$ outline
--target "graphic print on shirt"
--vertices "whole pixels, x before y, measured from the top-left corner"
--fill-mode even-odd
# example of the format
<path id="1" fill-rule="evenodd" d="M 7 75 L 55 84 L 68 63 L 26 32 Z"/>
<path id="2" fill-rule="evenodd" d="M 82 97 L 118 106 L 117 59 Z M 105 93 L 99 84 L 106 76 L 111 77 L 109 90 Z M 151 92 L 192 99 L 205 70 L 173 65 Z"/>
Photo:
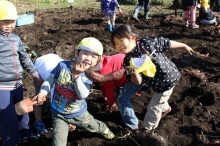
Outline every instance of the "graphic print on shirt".
<path id="1" fill-rule="evenodd" d="M 77 95 L 74 90 L 73 82 L 71 79 L 71 73 L 68 69 L 62 68 L 62 70 L 61 70 L 58 78 L 55 85 L 55 91 L 53 101 L 51 106 L 59 112 L 65 114 L 71 114 L 75 113 L 83 108 L 83 100 L 80 99 Z"/>

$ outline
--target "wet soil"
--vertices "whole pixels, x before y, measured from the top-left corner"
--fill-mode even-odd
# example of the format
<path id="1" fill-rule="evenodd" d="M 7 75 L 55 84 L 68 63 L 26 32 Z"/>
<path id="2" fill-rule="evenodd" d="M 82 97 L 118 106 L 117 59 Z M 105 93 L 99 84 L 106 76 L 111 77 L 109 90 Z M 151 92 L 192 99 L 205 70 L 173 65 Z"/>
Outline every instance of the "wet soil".
<path id="1" fill-rule="evenodd" d="M 106 123 L 116 135 L 116 138 L 112 140 L 106 140 L 99 135 L 77 128 L 74 132 L 69 134 L 68 141 L 68 145 L 78 145 L 82 146 L 89 145 L 112 145 L 129 146 L 140 145 L 144 146 L 149 145 L 192 145 L 219 144 L 220 136 L 220 55 L 220 25 L 201 26 L 197 29 L 185 28 L 181 17 L 177 17 L 173 15 L 159 16 L 154 16 L 152 20 L 143 20 L 143 16 L 140 16 L 140 23 L 132 20 L 130 15 L 117 15 L 116 25 L 128 24 L 134 27 L 141 37 L 158 35 L 166 37 L 170 39 L 185 43 L 192 47 L 197 53 L 193 56 L 187 54 L 184 50 L 178 49 L 169 50 L 166 54 L 177 66 L 182 76 L 169 100 L 172 110 L 166 117 L 162 119 L 157 129 L 151 134 L 141 134 L 134 136 L 127 136 L 123 135 L 124 124 L 121 119 L 119 112 L 107 113 L 104 110 L 105 103 L 100 93 L 100 86 L 94 83 L 94 89 L 87 99 L 88 107 L 88 111 L 96 118 Z M 35 23 L 30 25 L 23 26 L 16 28 L 14 32 L 20 36 L 25 44 L 26 44 L 40 56 L 50 53 L 56 53 L 65 60 L 73 60 L 74 50 L 81 39 L 90 36 L 97 38 L 104 44 L 104 55 L 112 55 L 117 53 L 112 47 L 110 43 L 110 32 L 106 31 L 107 26 L 100 15 L 100 11 L 92 9 L 79 10 L 73 7 L 52 9 L 29 12 L 35 14 Z M 150 100 L 149 92 L 149 88 L 145 87 L 140 91 L 141 97 L 134 97 L 131 101 L 141 126 L 143 121 L 147 106 Z M 32 78 L 24 71 L 24 97 L 33 97 L 35 93 Z M 20 145 L 26 145 L 47 146 L 51 145 L 51 138 L 47 138 L 43 136 L 38 139 L 22 143 Z M 51 127 L 51 121 L 48 101 L 45 105 L 43 119 L 47 127 Z M 218 20 L 219 22 L 220 17 L 216 14 Z M 32 121 L 33 123 L 33 116 L 31 113 Z"/>

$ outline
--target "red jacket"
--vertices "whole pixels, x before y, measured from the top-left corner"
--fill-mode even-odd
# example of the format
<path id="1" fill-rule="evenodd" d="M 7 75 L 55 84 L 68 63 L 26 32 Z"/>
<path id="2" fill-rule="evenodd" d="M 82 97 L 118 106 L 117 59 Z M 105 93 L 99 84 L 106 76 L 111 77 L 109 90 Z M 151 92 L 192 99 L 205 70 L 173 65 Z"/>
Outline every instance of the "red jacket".
<path id="1" fill-rule="evenodd" d="M 111 56 L 107 56 L 103 55 L 102 62 L 102 67 L 99 73 L 104 74 L 108 74 L 117 70 L 123 68 L 123 61 L 125 57 L 125 54 L 118 54 Z M 124 75 L 120 80 L 117 81 L 107 82 L 101 84 L 102 95 L 105 97 L 107 97 L 107 102 L 109 105 L 113 105 L 116 101 L 115 91 L 114 87 L 118 87 L 122 86 L 128 81 Z"/>

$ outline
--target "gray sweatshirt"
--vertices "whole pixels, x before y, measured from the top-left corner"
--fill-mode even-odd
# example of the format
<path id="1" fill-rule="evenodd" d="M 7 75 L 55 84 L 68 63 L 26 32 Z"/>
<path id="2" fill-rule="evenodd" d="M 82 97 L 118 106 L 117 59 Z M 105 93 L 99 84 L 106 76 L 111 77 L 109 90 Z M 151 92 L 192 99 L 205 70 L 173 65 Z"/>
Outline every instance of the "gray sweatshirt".
<path id="1" fill-rule="evenodd" d="M 15 89 L 21 85 L 22 83 L 22 79 L 23 67 L 30 74 L 34 77 L 37 77 L 38 75 L 36 68 L 28 55 L 20 38 L 18 35 L 11 33 L 0 31 L 0 90 L 11 90 Z"/>

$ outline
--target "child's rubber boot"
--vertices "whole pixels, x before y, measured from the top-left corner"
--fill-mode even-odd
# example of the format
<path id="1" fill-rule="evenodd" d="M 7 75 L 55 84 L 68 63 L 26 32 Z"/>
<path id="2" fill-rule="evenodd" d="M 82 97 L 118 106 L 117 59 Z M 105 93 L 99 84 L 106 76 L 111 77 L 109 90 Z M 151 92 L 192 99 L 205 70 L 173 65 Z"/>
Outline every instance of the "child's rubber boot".
<path id="1" fill-rule="evenodd" d="M 109 32 L 112 32 L 112 25 L 110 24 L 108 24 L 108 28 Z"/>
<path id="2" fill-rule="evenodd" d="M 44 122 L 41 120 L 34 123 L 35 130 L 36 128 L 37 133 L 42 134 L 46 134 L 44 133 L 48 132 L 48 130 L 45 126 Z"/>
<path id="3" fill-rule="evenodd" d="M 136 8 L 134 11 L 133 18 L 137 21 L 139 21 L 138 16 L 139 10 Z"/>
<path id="4" fill-rule="evenodd" d="M 115 30 L 116 26 L 115 28 L 115 25 L 112 25 L 112 30 Z"/>
<path id="5" fill-rule="evenodd" d="M 108 128 L 103 132 L 105 133 L 101 133 L 102 135 L 103 136 L 107 139 L 111 140 L 112 139 L 116 136 L 111 132 L 109 128 Z"/>
<path id="6" fill-rule="evenodd" d="M 146 14 L 144 19 L 147 20 L 153 19 L 151 17 L 150 18 L 148 14 Z"/>

